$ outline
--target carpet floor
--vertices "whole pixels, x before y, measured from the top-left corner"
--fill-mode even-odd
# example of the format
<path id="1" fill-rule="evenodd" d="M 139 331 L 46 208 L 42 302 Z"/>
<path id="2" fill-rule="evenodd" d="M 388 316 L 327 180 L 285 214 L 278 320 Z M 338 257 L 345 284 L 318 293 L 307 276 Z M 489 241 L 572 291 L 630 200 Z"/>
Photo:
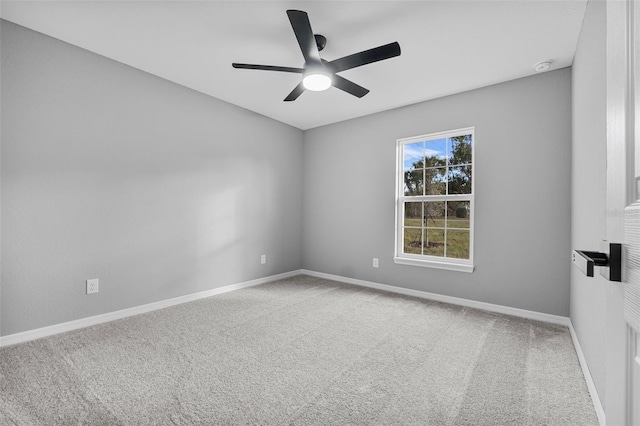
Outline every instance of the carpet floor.
<path id="1" fill-rule="evenodd" d="M 353 424 L 448 425 L 598 425 L 597 420 L 567 327 L 372 290 L 308 276 L 298 276 L 91 327 L 0 349 L 0 425 L 222 425 L 250 424 L 273 425 Z"/>

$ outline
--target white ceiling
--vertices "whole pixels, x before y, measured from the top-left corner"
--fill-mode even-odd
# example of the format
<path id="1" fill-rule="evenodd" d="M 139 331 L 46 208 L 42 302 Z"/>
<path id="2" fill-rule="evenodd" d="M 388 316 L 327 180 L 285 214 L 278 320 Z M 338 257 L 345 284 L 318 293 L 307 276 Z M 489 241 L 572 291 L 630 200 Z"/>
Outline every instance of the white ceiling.
<path id="1" fill-rule="evenodd" d="M 2 18 L 215 97 L 302 129 L 307 129 L 534 74 L 533 64 L 550 59 L 554 70 L 572 65 L 587 0 L 351 1 L 13 1 L 3 0 L 0 4 L 0 14 Z M 283 102 L 284 97 L 300 82 L 300 74 L 232 69 L 231 62 L 238 62 L 301 67 L 304 61 L 286 14 L 286 9 L 299 9 L 308 12 L 313 30 L 328 37 L 327 47 L 320 53 L 324 59 L 330 60 L 395 41 L 401 45 L 402 56 L 342 72 L 343 76 L 369 89 L 370 93 L 360 99 L 334 88 L 321 92 L 305 92 L 295 102 Z"/>

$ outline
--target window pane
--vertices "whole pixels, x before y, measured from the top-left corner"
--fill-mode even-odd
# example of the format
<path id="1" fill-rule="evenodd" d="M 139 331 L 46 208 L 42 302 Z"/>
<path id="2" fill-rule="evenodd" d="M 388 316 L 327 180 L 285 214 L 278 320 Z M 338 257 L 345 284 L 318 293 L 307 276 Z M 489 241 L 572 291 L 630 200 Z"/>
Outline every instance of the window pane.
<path id="1" fill-rule="evenodd" d="M 475 141 L 473 137 L 473 127 L 464 130 L 450 131 L 406 139 L 398 139 L 397 144 L 398 153 L 403 163 L 398 165 L 396 182 L 400 185 L 398 197 L 397 236 L 397 256 L 406 260 L 411 264 L 430 266 L 437 262 L 465 265 L 471 264 L 471 251 L 470 241 L 475 238 L 471 234 L 474 197 L 472 189 L 473 183 L 473 153 Z"/>
<path id="2" fill-rule="evenodd" d="M 470 234 L 470 230 L 447 230 L 447 257 L 453 258 L 464 259 L 469 259 Z"/>
<path id="3" fill-rule="evenodd" d="M 404 226 L 422 227 L 423 211 L 422 213 L 423 202 L 405 202 L 404 205 L 404 219 L 405 217 Z"/>
<path id="4" fill-rule="evenodd" d="M 449 165 L 468 164 L 472 163 L 472 140 L 471 135 L 463 135 L 450 138 L 447 139 L 447 151 L 449 158 Z"/>
<path id="5" fill-rule="evenodd" d="M 424 178 L 422 168 L 417 170 L 404 171 L 404 196 L 410 196 L 423 195 L 423 190 L 424 186 L 423 184 Z"/>
<path id="6" fill-rule="evenodd" d="M 446 166 L 446 156 L 447 148 L 446 139 L 441 139 L 425 142 L 425 168 L 430 167 L 442 167 Z"/>
<path id="7" fill-rule="evenodd" d="M 403 168 L 405 171 L 424 167 L 424 142 L 415 142 L 417 143 L 405 144 L 403 147 Z"/>
<path id="8" fill-rule="evenodd" d="M 449 194 L 471 194 L 472 172 L 472 166 L 458 166 L 456 167 L 450 167 L 448 172 L 448 176 L 449 184 L 448 186 Z"/>
<path id="9" fill-rule="evenodd" d="M 444 230 L 438 229 L 427 229 L 425 233 L 424 242 L 424 255 L 438 256 L 443 257 L 444 255 Z"/>
<path id="10" fill-rule="evenodd" d="M 445 201 L 441 201 L 437 202 L 424 202 L 425 216 L 424 218 L 426 227 L 431 228 L 435 227 L 444 228 L 445 226 Z"/>
<path id="11" fill-rule="evenodd" d="M 448 211 L 447 218 L 447 228 L 462 228 L 469 229 L 470 219 L 470 213 L 471 213 L 469 201 L 451 201 L 447 203 L 447 207 Z"/>
<path id="12" fill-rule="evenodd" d="M 446 168 L 438 168 L 434 169 L 425 169 L 425 195 L 442 195 L 446 194 Z"/>
<path id="13" fill-rule="evenodd" d="M 421 245 L 422 237 L 422 228 L 404 228 L 404 238 L 403 245 L 404 253 L 415 254 L 422 254 L 422 249 Z"/>

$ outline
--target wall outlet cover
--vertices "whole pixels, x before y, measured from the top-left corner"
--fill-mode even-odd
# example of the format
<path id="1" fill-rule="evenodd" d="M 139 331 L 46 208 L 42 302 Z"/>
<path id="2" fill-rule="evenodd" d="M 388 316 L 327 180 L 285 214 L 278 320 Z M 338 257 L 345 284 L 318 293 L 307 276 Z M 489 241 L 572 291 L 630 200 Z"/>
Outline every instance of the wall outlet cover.
<path id="1" fill-rule="evenodd" d="M 99 281 L 96 277 L 96 279 L 90 279 L 86 281 L 86 294 L 91 294 L 98 293 L 99 291 Z"/>

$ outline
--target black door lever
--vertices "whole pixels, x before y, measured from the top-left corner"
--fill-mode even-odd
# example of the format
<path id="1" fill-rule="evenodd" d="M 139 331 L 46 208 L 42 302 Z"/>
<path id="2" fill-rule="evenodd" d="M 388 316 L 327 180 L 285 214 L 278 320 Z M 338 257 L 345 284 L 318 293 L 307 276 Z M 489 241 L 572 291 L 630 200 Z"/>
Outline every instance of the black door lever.
<path id="1" fill-rule="evenodd" d="M 602 246 L 607 252 L 600 252 L 580 250 L 574 250 L 572 256 L 572 261 L 574 265 L 586 275 L 589 277 L 594 277 L 594 266 L 604 267 L 601 270 L 601 275 L 611 281 L 621 282 L 622 274 L 622 244 L 603 242 Z"/>

